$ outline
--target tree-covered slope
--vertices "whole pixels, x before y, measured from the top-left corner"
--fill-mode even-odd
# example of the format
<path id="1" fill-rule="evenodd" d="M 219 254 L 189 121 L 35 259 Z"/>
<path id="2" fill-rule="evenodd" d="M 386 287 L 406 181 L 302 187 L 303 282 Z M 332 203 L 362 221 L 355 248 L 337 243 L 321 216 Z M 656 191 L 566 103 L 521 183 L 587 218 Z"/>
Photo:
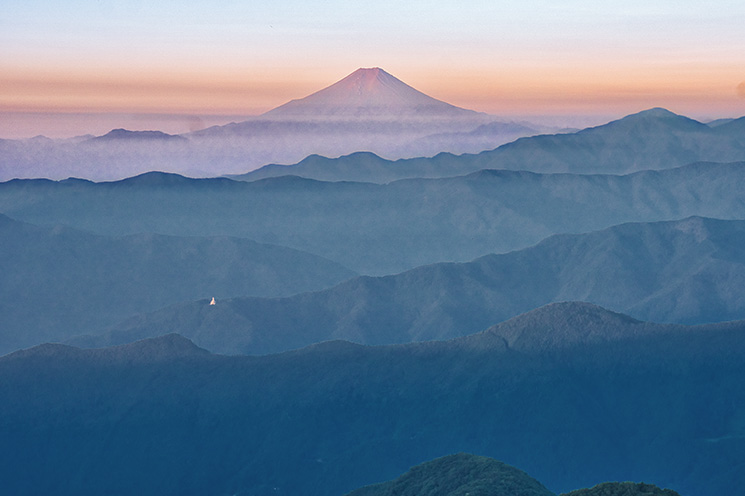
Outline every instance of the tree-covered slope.
<path id="1" fill-rule="evenodd" d="M 418 496 L 422 495 L 437 496 L 554 496 L 543 485 L 519 469 L 490 458 L 462 453 L 439 458 L 414 467 L 396 479 L 391 481 L 365 487 L 351 492 L 346 496 Z"/>
<path id="2" fill-rule="evenodd" d="M 385 185 L 357 183 L 330 183 L 292 177 L 275 178 L 248 183 L 220 179 L 196 180 L 156 172 L 108 184 L 74 180 L 55 182 L 39 180 L 0 182 L 0 212 L 19 220 L 45 226 L 61 224 L 108 235 L 155 233 L 182 236 L 236 236 L 311 252 L 365 274 L 384 275 L 431 263 L 447 261 L 467 261 L 489 253 L 500 253 L 529 246 L 552 234 L 596 230 L 621 223 L 677 219 L 695 215 L 727 219 L 745 219 L 745 200 L 741 192 L 745 179 L 745 166 L 741 163 L 727 164 L 700 163 L 672 170 L 642 172 L 625 176 L 605 175 L 549 174 L 490 170 L 456 178 L 400 181 Z"/>

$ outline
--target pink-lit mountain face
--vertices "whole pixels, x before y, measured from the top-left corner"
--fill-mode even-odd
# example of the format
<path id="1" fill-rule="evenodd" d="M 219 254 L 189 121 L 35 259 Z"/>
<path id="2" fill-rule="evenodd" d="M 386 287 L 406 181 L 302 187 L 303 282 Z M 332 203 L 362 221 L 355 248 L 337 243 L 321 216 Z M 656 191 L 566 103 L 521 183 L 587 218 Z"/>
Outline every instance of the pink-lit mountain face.
<path id="1" fill-rule="evenodd" d="M 360 68 L 337 83 L 301 99 L 293 100 L 264 114 L 264 117 L 279 118 L 315 119 L 334 118 L 347 119 L 352 118 L 375 119 L 430 118 L 463 119 L 473 119 L 485 115 L 474 111 L 460 108 L 426 95 L 379 68 Z"/>

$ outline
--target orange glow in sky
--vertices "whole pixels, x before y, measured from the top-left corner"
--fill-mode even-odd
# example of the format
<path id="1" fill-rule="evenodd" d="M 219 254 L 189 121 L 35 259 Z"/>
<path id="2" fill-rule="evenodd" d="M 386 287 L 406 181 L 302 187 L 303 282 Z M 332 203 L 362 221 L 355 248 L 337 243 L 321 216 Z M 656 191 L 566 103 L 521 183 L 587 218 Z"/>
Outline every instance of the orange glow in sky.
<path id="1" fill-rule="evenodd" d="M 724 0 L 714 9 L 703 2 L 662 0 L 655 2 L 633 0 L 609 5 L 577 0 L 558 3 L 545 0 L 527 0 L 515 6 L 497 2 L 416 1 L 404 3 L 385 0 L 372 4 L 331 0 L 320 6 L 293 0 L 279 0 L 263 7 L 236 2 L 130 2 L 126 6 L 112 1 L 75 0 L 59 5 L 47 2 L 11 0 L 0 15 L 0 137 L 12 137 L 13 120 L 24 113 L 37 115 L 40 133 L 55 134 L 44 127 L 42 113 L 105 113 L 252 116 L 330 85 L 360 67 L 378 66 L 419 90 L 451 104 L 501 116 L 576 115 L 623 115 L 659 105 L 695 118 L 738 117 L 745 114 L 745 37 L 741 34 L 745 19 L 745 4 Z M 56 132 L 60 134 L 83 133 L 77 128 Z"/>

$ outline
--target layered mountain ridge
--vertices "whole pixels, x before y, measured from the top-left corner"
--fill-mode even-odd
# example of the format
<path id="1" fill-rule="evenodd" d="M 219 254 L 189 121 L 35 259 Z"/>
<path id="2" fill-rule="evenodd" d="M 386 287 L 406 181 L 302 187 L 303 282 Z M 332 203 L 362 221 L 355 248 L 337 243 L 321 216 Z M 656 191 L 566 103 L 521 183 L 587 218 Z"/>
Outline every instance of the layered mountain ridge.
<path id="1" fill-rule="evenodd" d="M 681 221 L 626 224 L 587 234 L 553 236 L 528 249 L 497 255 L 489 255 L 464 264 L 443 263 L 424 266 L 392 276 L 355 278 L 325 290 L 280 298 L 230 298 L 208 309 L 205 301 L 186 302 L 120 323 L 99 336 L 82 337 L 72 342 L 86 346 L 105 346 L 178 331 L 208 349 L 219 352 L 259 354 L 282 351 L 329 339 L 342 339 L 372 345 L 448 339 L 469 334 L 551 302 L 582 300 L 651 321 L 690 324 L 745 319 L 745 305 L 738 289 L 745 277 L 745 221 L 725 221 L 693 217 Z M 510 346 L 552 349 L 563 346 L 536 336 L 514 335 L 507 323 L 496 331 Z M 616 324 L 584 307 L 573 310 L 572 318 L 595 323 L 600 329 Z M 571 327 L 572 322 L 550 321 L 530 322 L 533 329 L 551 329 L 557 326 Z M 573 336 L 584 339 L 594 336 Z"/>
<path id="2" fill-rule="evenodd" d="M 744 482 L 742 427 L 745 333 L 744 321 L 702 326 L 663 326 L 641 322 L 581 303 L 553 304 L 512 321 L 515 336 L 551 335 L 570 346 L 507 346 L 490 331 L 451 341 L 382 346 L 363 346 L 334 342 L 286 353 L 257 357 L 211 355 L 174 335 L 116 348 L 90 351 L 50 344 L 0 357 L 0 432 L 6 449 L 0 451 L 0 476 L 8 491 L 83 496 L 121 491 L 146 495 L 195 493 L 330 496 L 396 477 L 410 467 L 449 453 L 475 452 L 522 467 L 556 494 L 610 480 L 643 480 L 670 487 L 687 496 L 734 494 Z M 553 328 L 540 328 L 540 322 L 557 322 Z M 85 472 L 85 477 L 62 476 Z"/>
<path id="3" fill-rule="evenodd" d="M 745 206 L 739 185 L 745 181 L 744 163 L 719 164 L 699 163 L 675 169 L 640 172 L 628 175 L 542 174 L 517 171 L 488 170 L 453 178 L 403 180 L 384 185 L 343 182 L 330 183 L 294 177 L 270 178 L 262 181 L 242 182 L 214 178 L 199 180 L 154 173 L 112 183 L 92 183 L 81 181 L 16 180 L 0 184 L 0 211 L 21 221 L 48 226 L 63 224 L 107 235 L 120 235 L 150 232 L 181 236 L 235 236 L 310 252 L 344 265 L 361 274 L 385 275 L 440 261 L 468 261 L 487 254 L 525 248 L 552 234 L 596 230 L 622 223 L 686 218 L 692 215 L 728 219 L 745 218 Z"/>
<path id="4" fill-rule="evenodd" d="M 0 140 L 0 178 L 44 176 L 56 178 L 0 181 L 0 479 L 8 494 L 272 495 L 352 496 L 551 496 L 555 494 L 621 496 L 738 494 L 745 485 L 745 179 L 745 117 L 705 124 L 657 107 L 592 128 L 538 136 L 547 129 L 505 122 L 431 98 L 379 68 L 360 69 L 333 85 L 249 120 L 175 136 L 156 131 L 114 130 L 104 136 L 58 139 Z M 644 483 L 600 483 L 609 480 L 650 481 L 675 491 Z M 194 178 L 247 171 L 273 164 L 241 176 Z"/>
<path id="5" fill-rule="evenodd" d="M 309 178 L 333 181 L 368 181 L 382 183 L 404 178 L 425 177 L 446 177 L 487 169 L 522 170 L 542 173 L 623 174 L 644 170 L 673 168 L 701 161 L 725 162 L 745 160 L 745 136 L 740 130 L 742 123 L 735 121 L 713 128 L 697 121 L 661 108 L 654 108 L 624 117 L 606 124 L 571 133 L 523 137 L 494 149 L 471 155 L 455 156 L 444 154 L 429 158 L 417 158 L 393 161 L 377 158 L 373 167 L 360 166 L 358 154 L 338 158 L 308 159 L 293 165 L 268 165 L 246 174 L 232 177 L 244 180 L 254 180 L 282 175 L 296 175 Z"/>

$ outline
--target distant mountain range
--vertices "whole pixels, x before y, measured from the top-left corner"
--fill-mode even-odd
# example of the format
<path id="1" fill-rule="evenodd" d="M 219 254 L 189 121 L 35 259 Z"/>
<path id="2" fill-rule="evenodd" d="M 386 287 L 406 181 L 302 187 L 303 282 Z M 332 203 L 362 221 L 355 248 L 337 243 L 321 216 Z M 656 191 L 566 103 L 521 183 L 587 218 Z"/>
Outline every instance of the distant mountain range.
<path id="1" fill-rule="evenodd" d="M 125 321 L 101 335 L 77 338 L 73 344 L 95 347 L 113 345 L 177 331 L 214 352 L 260 354 L 284 351 L 335 338 L 374 345 L 447 339 L 470 334 L 547 303 L 570 300 L 588 301 L 647 320 L 690 324 L 745 319 L 745 306 L 740 289 L 745 276 L 745 222 L 690 218 L 682 221 L 622 225 L 589 234 L 552 236 L 532 248 L 500 255 L 491 255 L 463 264 L 444 263 L 420 267 L 394 276 L 354 278 L 329 289 L 282 298 L 230 298 L 208 309 L 206 300 L 186 302 Z M 508 340 L 513 349 L 519 341 Z M 557 346 L 547 342 L 545 349 Z"/>
<path id="2" fill-rule="evenodd" d="M 727 219 L 745 218 L 745 204 L 741 185 L 745 183 L 745 163 L 721 164 L 700 163 L 675 169 L 619 175 L 540 174 L 510 171 L 483 171 L 456 178 L 402 180 L 385 185 L 342 182 L 330 183 L 288 176 L 251 182 L 212 179 L 197 180 L 154 172 L 114 183 L 94 183 L 77 180 L 54 182 L 42 180 L 20 180 L 0 183 L 0 212 L 22 221 L 44 226 L 64 225 L 108 235 L 121 235 L 147 232 L 183 236 L 233 236 L 303 250 L 337 262 L 359 273 L 377 275 L 389 274 L 432 263 L 447 261 L 468 261 L 484 255 L 525 248 L 555 233 L 587 232 L 626 222 L 680 219 L 693 215 Z"/>
<path id="3" fill-rule="evenodd" d="M 41 177 L 56 179 L 79 177 L 94 180 L 114 180 L 154 170 L 206 177 L 242 172 L 271 163 L 295 163 L 314 153 L 335 157 L 362 150 L 374 152 L 390 158 L 410 157 L 434 154 L 444 151 L 460 152 L 478 152 L 547 129 L 501 121 L 496 117 L 457 107 L 423 94 L 379 68 L 359 69 L 340 81 L 307 97 L 289 102 L 260 116 L 241 122 L 212 127 L 175 137 L 158 131 L 132 131 L 116 129 L 103 136 L 80 140 L 0 140 L 0 180 Z"/>
<path id="4" fill-rule="evenodd" d="M 528 123 L 501 122 L 498 118 L 456 107 L 425 95 L 380 69 L 360 69 L 342 80 L 303 99 L 294 100 L 254 119 L 175 136 L 156 131 L 129 131 L 119 128 L 103 136 L 80 140 L 0 140 L 0 179 L 43 177 L 61 179 L 72 176 L 96 180 L 114 180 L 154 170 L 204 177 L 232 174 L 245 181 L 281 175 L 293 175 L 329 181 L 361 181 L 382 183 L 404 178 L 423 177 L 450 177 L 487 169 L 527 170 L 535 172 L 609 173 L 620 174 L 643 170 L 672 168 L 699 161 L 729 162 L 745 160 L 745 118 L 723 120 L 708 125 L 657 107 L 596 127 L 574 132 L 538 126 Z M 373 161 L 355 152 L 377 153 Z"/>
<path id="5" fill-rule="evenodd" d="M 172 335 L 115 348 L 83 350 L 62 345 L 45 345 L 0 357 L 0 439 L 0 479 L 9 494 L 93 495 L 122 493 L 147 495 L 224 494 L 334 496 L 399 475 L 412 466 L 453 452 L 479 453 L 522 468 L 556 494 L 613 480 L 647 481 L 689 496 L 738 493 L 745 483 L 744 439 L 745 322 L 690 327 L 647 324 L 584 303 L 553 304 L 480 334 L 453 341 L 374 347 L 331 341 L 293 352 L 261 357 L 210 355 L 179 336 Z"/>
<path id="6" fill-rule="evenodd" d="M 429 158 L 391 161 L 378 158 L 374 161 L 368 160 L 363 164 L 359 164 L 360 156 L 356 154 L 336 159 L 321 159 L 312 157 L 292 166 L 270 165 L 234 178 L 248 180 L 285 175 L 292 175 L 328 181 L 365 181 L 383 183 L 403 178 L 422 177 L 448 177 L 488 169 L 524 170 L 534 172 L 599 174 L 623 174 L 643 170 L 672 168 L 700 161 L 728 162 L 745 160 L 745 117 L 713 127 L 659 108 L 641 112 L 607 124 L 573 133 L 527 137 L 475 155 L 454 156 L 445 154 Z"/>
<path id="7" fill-rule="evenodd" d="M 92 332 L 130 316 L 188 299 L 215 297 L 219 299 L 236 295 L 285 296 L 304 291 L 325 288 L 356 275 L 351 271 L 333 262 L 301 251 L 229 237 L 179 237 L 145 234 L 116 237 L 98 235 L 60 226 L 50 228 L 21 223 L 0 214 L 0 354 L 48 341 L 67 340 L 72 329 Z"/>

